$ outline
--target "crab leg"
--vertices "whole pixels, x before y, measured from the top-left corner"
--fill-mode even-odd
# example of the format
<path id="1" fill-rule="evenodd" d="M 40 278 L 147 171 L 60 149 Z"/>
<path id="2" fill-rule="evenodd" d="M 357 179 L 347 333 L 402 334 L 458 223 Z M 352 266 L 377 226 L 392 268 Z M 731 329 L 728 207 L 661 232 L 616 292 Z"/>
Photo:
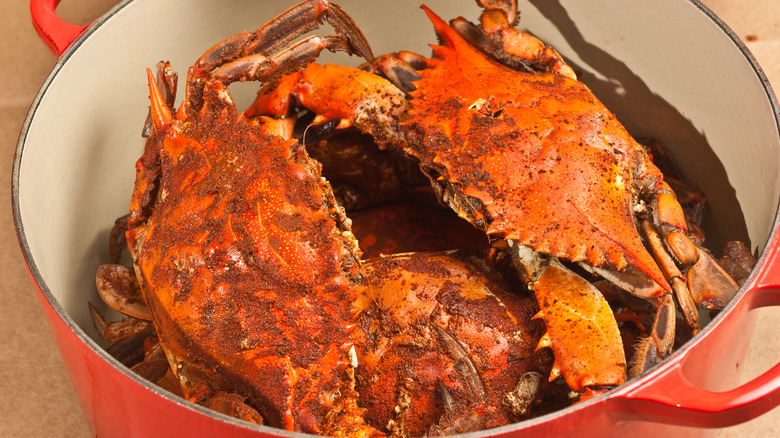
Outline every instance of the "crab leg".
<path id="1" fill-rule="evenodd" d="M 664 275 L 668 278 L 673 291 L 678 300 L 681 310 L 689 326 L 695 330 L 699 327 L 698 315 L 695 302 L 693 300 L 685 282 L 684 277 L 669 253 L 663 245 L 662 239 L 654 225 L 648 219 L 640 219 L 640 226 L 645 237 L 651 253 L 658 263 Z"/>
<path id="2" fill-rule="evenodd" d="M 126 237 L 128 214 L 117 219 L 110 233 L 109 250 L 109 256 L 112 263 L 116 264 L 120 263 L 122 257 L 122 253 L 125 248 L 127 248 L 127 242 Z"/>
<path id="3" fill-rule="evenodd" d="M 283 12 L 253 33 L 243 32 L 228 38 L 212 47 L 195 63 L 195 67 L 208 71 L 235 60 L 251 55 L 258 54 L 267 56 L 288 44 L 291 40 L 317 28 L 323 19 L 333 26 L 351 52 L 368 59 L 373 57 L 368 43 L 353 21 L 338 5 L 332 4 L 325 0 L 309 0 L 300 3 Z"/>
<path id="4" fill-rule="evenodd" d="M 96 275 L 96 283 L 99 294 L 105 303 L 119 312 L 130 317 L 109 323 L 99 310 L 89 302 L 89 307 L 94 326 L 104 340 L 112 342 L 127 338 L 136 334 L 152 329 L 151 316 L 149 310 L 144 303 L 143 297 L 132 269 L 118 264 L 109 264 L 100 266 Z"/>
<path id="5" fill-rule="evenodd" d="M 335 52 L 340 51 L 360 56 L 370 61 L 373 57 L 370 47 L 362 33 L 351 19 L 337 6 L 322 0 L 317 1 L 311 0 L 300 4 L 281 14 L 268 25 L 262 27 L 254 33 L 242 33 L 227 39 L 210 49 L 195 65 L 189 69 L 186 90 L 186 98 L 182 108 L 186 114 L 194 114 L 203 107 L 204 82 L 217 81 L 226 86 L 234 82 L 251 80 L 264 82 L 257 93 L 263 93 L 275 85 L 284 75 L 292 73 L 315 59 L 325 49 Z M 274 40 L 285 43 L 317 27 L 322 18 L 326 18 L 336 31 L 337 35 L 323 36 L 311 36 L 283 50 L 271 55 L 269 52 L 279 47 L 282 43 L 269 43 Z M 292 27 L 288 21 L 293 21 Z"/>
<path id="6" fill-rule="evenodd" d="M 149 321 L 153 320 L 149 311 L 146 306 L 134 272 L 131 268 L 116 264 L 108 264 L 100 266 L 97 272 L 96 279 L 97 288 L 104 302 L 116 310 L 120 312 L 138 319 Z"/>
<path id="7" fill-rule="evenodd" d="M 407 94 L 417 88 L 413 83 L 421 78 L 417 71 L 426 67 L 422 56 L 416 53 L 408 51 L 403 51 L 395 53 L 378 56 L 373 62 L 366 63 L 359 68 L 374 73 L 381 73 L 391 82 Z"/>
<path id="8" fill-rule="evenodd" d="M 109 342 L 113 342 L 128 338 L 137 334 L 150 331 L 152 328 L 152 322 L 133 318 L 127 318 L 112 322 L 108 322 L 102 314 L 92 303 L 88 303 L 94 327 L 98 332 L 102 338 Z"/>
<path id="9" fill-rule="evenodd" d="M 268 57 L 261 54 L 249 55 L 225 64 L 211 73 L 211 78 L 219 81 L 226 85 L 236 81 L 257 80 L 269 76 L 266 69 L 273 69 L 274 75 L 278 75 L 290 73 L 311 62 L 318 57 L 321 51 L 326 48 L 332 51 L 343 51 L 349 53 L 359 53 L 343 38 L 336 36 L 312 36 L 301 41 L 285 50 Z"/>
<path id="10" fill-rule="evenodd" d="M 652 247 L 655 256 L 662 267 L 669 264 L 661 261 L 667 248 L 669 252 L 680 265 L 688 268 L 684 275 L 674 266 L 670 266 L 664 271 L 669 280 L 682 307 L 689 324 L 694 329 L 698 329 L 698 320 L 693 302 L 706 309 L 722 308 L 734 295 L 740 286 L 729 275 L 710 255 L 692 242 L 686 234 L 687 228 L 684 213 L 673 191 L 663 180 L 663 175 L 647 158 L 644 169 L 640 177 L 640 187 L 648 187 L 648 197 L 651 201 L 654 225 L 657 229 L 664 246 L 658 243 Z"/>
<path id="11" fill-rule="evenodd" d="M 738 289 L 738 285 L 720 265 L 707 253 L 692 242 L 686 234 L 687 226 L 682 208 L 673 191 L 663 179 L 662 173 L 641 151 L 637 154 L 639 161 L 637 168 L 641 169 L 637 185 L 643 189 L 645 198 L 650 201 L 652 212 L 652 221 L 646 218 L 640 219 L 639 226 L 646 240 L 647 247 L 670 284 L 687 324 L 695 333 L 699 327 L 697 304 L 705 308 L 722 308 Z M 630 370 L 630 375 L 636 375 L 671 352 L 675 338 L 675 306 L 670 294 L 663 294 L 658 301 L 658 309 L 650 336 L 641 340 L 636 347 L 636 354 Z M 686 274 L 678 267 L 678 263 L 687 269 Z"/>

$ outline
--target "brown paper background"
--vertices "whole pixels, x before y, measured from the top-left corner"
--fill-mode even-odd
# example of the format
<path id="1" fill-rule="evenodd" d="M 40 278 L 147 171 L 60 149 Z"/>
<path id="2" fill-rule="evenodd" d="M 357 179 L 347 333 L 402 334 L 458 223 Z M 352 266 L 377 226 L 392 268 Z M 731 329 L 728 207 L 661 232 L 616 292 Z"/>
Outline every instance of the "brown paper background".
<path id="1" fill-rule="evenodd" d="M 23 0 L 0 0 L 0 59 L 3 65 L 0 85 L 0 174 L 7 185 L 0 202 L 0 265 L 0 386 L 0 437 L 85 437 L 91 435 L 79 406 L 36 297 L 33 285 L 25 267 L 14 232 L 9 189 L 13 156 L 19 132 L 30 104 L 55 63 L 54 57 L 38 39 L 31 23 L 28 1 Z M 705 4 L 731 26 L 754 54 L 772 83 L 780 85 L 780 9 L 775 0 L 705 0 Z M 773 366 L 780 357 L 780 337 L 773 332 L 780 323 L 780 309 L 761 309 L 744 368 L 743 380 L 753 377 Z M 64 0 L 57 12 L 67 21 L 78 24 L 89 23 L 114 5 L 116 0 Z M 721 431 L 720 437 L 775 436 L 780 428 L 780 408 L 747 423 Z"/>

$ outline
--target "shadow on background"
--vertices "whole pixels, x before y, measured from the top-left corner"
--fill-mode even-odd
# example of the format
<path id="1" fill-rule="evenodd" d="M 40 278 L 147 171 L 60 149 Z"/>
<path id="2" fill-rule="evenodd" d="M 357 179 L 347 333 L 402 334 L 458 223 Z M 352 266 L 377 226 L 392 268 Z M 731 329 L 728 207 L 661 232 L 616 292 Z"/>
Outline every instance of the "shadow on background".
<path id="1" fill-rule="evenodd" d="M 670 103 L 650 89 L 647 84 L 624 63 L 597 46 L 587 41 L 559 0 L 529 0 L 558 30 L 581 59 L 597 72 L 590 71 L 571 61 L 572 66 L 579 76 L 626 127 L 634 136 L 655 138 L 663 142 L 670 150 L 683 178 L 704 192 L 708 202 L 708 206 L 703 225 L 706 232 L 708 248 L 718 255 L 728 240 L 741 240 L 750 246 L 747 228 L 736 193 L 720 160 L 708 143 L 706 135 L 700 131 Z M 599 74 L 607 80 L 598 77 L 595 73 Z"/>

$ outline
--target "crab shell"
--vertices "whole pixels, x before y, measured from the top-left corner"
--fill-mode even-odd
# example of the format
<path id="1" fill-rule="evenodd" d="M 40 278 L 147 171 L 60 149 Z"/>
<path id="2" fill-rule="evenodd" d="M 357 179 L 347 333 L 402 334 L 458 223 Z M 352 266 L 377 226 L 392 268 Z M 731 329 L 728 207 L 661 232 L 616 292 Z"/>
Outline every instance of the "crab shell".
<path id="1" fill-rule="evenodd" d="M 279 137 L 277 128 L 238 115 L 223 84 L 214 81 L 205 88 L 203 110 L 187 116 L 185 111 L 161 116 L 148 140 L 144 156 L 139 161 L 128 239 L 138 279 L 162 344 L 188 398 L 197 401 L 225 387 L 238 393 L 259 409 L 268 425 L 314 433 L 345 434 L 374 433 L 370 428 L 363 428 L 351 389 L 350 324 L 354 316 L 352 303 L 362 290 L 358 277 L 358 249 L 327 183 L 320 176 L 319 164 L 309 158 L 297 141 Z M 334 412 L 348 412 L 336 421 Z M 156 105 L 157 113 L 164 112 L 164 105 Z"/>
<path id="2" fill-rule="evenodd" d="M 517 287 L 499 273 L 481 253 L 473 251 L 449 251 L 397 254 L 368 261 L 364 265 L 368 287 L 357 304 L 364 309 L 357 321 L 358 327 L 356 344 L 359 363 L 356 388 L 360 394 L 360 404 L 366 408 L 365 418 L 377 427 L 387 427 L 392 432 L 407 436 L 451 434 L 501 426 L 526 418 L 550 391 L 543 382 L 522 400 L 507 397 L 527 373 L 535 373 L 540 377 L 549 374 L 553 358 L 548 349 L 537 350 L 536 346 L 544 330 L 544 323 L 531 317 L 539 310 L 533 296 L 527 293 L 520 295 L 509 292 Z"/>
<path id="3" fill-rule="evenodd" d="M 410 143 L 409 151 L 458 188 L 463 197 L 457 201 L 460 215 L 472 216 L 472 223 L 483 223 L 487 232 L 532 247 L 537 251 L 573 261 L 585 261 L 594 266 L 608 264 L 620 270 L 629 263 L 668 289 L 665 278 L 641 242 L 634 219 L 635 191 L 633 184 L 636 166 L 644 157 L 644 152 L 615 117 L 581 82 L 553 72 L 532 74 L 507 68 L 480 54 L 440 19 L 428 11 L 437 31 L 447 44 L 433 47 L 434 57 L 425 60 L 429 68 L 420 71 L 421 79 L 415 82 L 417 90 L 412 92 L 408 129 L 418 137 Z"/>

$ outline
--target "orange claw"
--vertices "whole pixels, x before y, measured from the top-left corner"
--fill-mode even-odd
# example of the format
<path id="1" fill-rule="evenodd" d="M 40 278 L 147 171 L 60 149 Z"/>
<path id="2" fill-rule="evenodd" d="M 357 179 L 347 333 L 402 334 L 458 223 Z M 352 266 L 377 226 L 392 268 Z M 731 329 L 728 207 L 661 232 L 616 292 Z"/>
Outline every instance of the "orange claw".
<path id="1" fill-rule="evenodd" d="M 545 267 L 534 284 L 533 288 L 541 310 L 535 317 L 543 319 L 547 327 L 547 331 L 540 340 L 538 348 L 550 347 L 554 352 L 555 360 L 550 377 L 550 381 L 562 375 L 573 391 L 582 392 L 586 387 L 623 384 L 626 377 L 626 361 L 619 330 L 611 309 L 601 293 L 591 284 L 555 261 Z"/>
<path id="2" fill-rule="evenodd" d="M 294 89 L 301 77 L 301 71 L 297 71 L 291 74 L 283 76 L 278 85 L 269 92 L 265 93 L 259 92 L 258 96 L 251 106 L 244 113 L 245 116 L 252 117 L 260 115 L 277 116 L 285 116 L 289 113 L 291 101 L 290 99 L 293 88 Z"/>
<path id="3" fill-rule="evenodd" d="M 317 124 L 337 120 L 340 128 L 356 125 L 360 130 L 371 135 L 381 144 L 399 144 L 403 142 L 402 137 L 394 134 L 391 129 L 406 112 L 408 104 L 403 92 L 386 80 L 367 71 L 332 64 L 322 65 L 312 63 L 306 67 L 302 78 L 296 90 L 296 95 L 301 104 L 316 111 L 317 115 L 313 123 Z"/>

